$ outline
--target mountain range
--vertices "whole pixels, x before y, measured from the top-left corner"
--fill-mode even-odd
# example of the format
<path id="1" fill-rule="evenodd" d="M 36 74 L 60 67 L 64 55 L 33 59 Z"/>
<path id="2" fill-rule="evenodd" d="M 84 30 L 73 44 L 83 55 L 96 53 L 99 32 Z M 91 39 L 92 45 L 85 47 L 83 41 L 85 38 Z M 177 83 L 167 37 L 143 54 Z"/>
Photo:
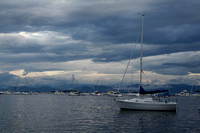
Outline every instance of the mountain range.
<path id="1" fill-rule="evenodd" d="M 101 92 L 116 91 L 120 91 L 121 93 L 134 92 L 138 92 L 139 88 L 139 84 L 137 84 L 126 86 L 122 88 L 117 87 L 113 85 L 95 85 L 87 84 L 84 84 L 76 86 L 68 85 L 67 85 L 59 87 L 54 87 L 46 85 L 47 86 L 26 86 L 28 87 L 22 86 L 15 87 L 13 86 L 8 88 L 2 87 L 0 85 L 0 91 L 8 90 L 11 91 L 23 91 L 42 92 L 46 92 L 61 91 L 68 92 L 74 90 L 72 91 L 87 92 L 92 92 L 97 91 Z M 200 91 L 200 86 L 193 86 L 185 84 L 170 84 L 166 85 L 143 85 L 143 88 L 148 91 L 149 90 L 169 90 L 170 93 L 178 93 L 182 91 L 182 90 L 186 90 L 189 92 L 196 92 L 196 90 Z"/>

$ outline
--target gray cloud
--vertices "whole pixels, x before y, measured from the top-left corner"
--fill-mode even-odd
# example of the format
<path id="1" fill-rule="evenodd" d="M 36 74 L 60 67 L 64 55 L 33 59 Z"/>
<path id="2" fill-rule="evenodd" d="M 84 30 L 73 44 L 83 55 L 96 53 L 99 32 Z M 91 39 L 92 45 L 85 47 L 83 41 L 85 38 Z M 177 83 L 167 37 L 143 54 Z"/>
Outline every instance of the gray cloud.
<path id="1" fill-rule="evenodd" d="M 164 55 L 160 55 L 153 57 L 147 57 L 147 58 L 144 63 L 144 68 L 147 70 L 151 71 L 153 70 L 154 72 L 166 75 L 186 75 L 191 72 L 192 73 L 198 73 L 200 70 L 199 66 L 200 64 L 200 56 L 199 51 L 197 52 L 185 52 L 169 54 Z"/>
<path id="2" fill-rule="evenodd" d="M 10 74 L 6 72 L 4 73 L 0 73 L 0 86 L 6 87 L 8 87 L 12 85 L 16 84 L 16 80 L 17 76 Z M 9 88 L 5 88 L 7 89 Z"/>
<path id="3" fill-rule="evenodd" d="M 69 61 L 91 59 L 94 63 L 99 62 L 105 63 L 114 62 L 118 62 L 129 59 L 130 54 L 134 46 L 138 31 L 141 25 L 141 16 L 136 13 L 146 11 L 144 35 L 144 57 L 155 56 L 155 58 L 160 55 L 169 54 L 167 55 L 185 52 L 195 52 L 200 51 L 200 22 L 200 14 L 199 10 L 200 2 L 197 0 L 183 0 L 173 1 L 175 0 L 161 1 L 157 0 L 151 1 L 146 0 L 138 1 L 129 0 L 121 1 L 107 1 L 75 0 L 71 1 L 59 0 L 55 1 L 43 0 L 38 0 L 30 1 L 22 0 L 15 2 L 8 0 L 2 0 L 0 3 L 0 52 L 0 62 L 9 65 L 6 71 L 21 67 L 12 65 L 19 63 L 24 64 L 28 63 L 49 62 L 56 63 Z M 199 70 L 199 55 L 196 55 L 198 58 L 189 58 L 180 62 L 176 62 L 171 58 L 157 65 L 146 65 L 147 70 L 151 70 L 161 74 L 176 74 L 183 75 L 189 72 L 198 72 Z M 138 43 L 134 59 L 140 57 L 139 50 L 140 47 Z M 32 67 L 31 70 L 27 68 L 25 69 L 31 71 L 42 71 L 46 68 L 36 68 Z M 64 69 L 52 67 L 45 70 L 62 70 Z M 176 59 L 180 60 L 185 57 L 183 55 Z M 4 71 L 7 67 L 1 67 Z M 155 64 L 159 61 L 154 60 Z"/>

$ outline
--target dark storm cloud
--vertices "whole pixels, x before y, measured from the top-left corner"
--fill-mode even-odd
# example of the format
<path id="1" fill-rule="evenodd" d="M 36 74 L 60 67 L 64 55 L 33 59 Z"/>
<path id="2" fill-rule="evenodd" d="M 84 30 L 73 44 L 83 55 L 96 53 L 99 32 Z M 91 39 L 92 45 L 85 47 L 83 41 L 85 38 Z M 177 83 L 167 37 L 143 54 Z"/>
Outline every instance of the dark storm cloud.
<path id="1" fill-rule="evenodd" d="M 62 6 L 58 3 L 54 6 L 43 1 L 44 5 L 40 4 L 35 4 L 38 2 L 31 2 L 33 3 L 26 2 L 20 6 L 18 4 L 14 4 L 8 8 L 4 8 L 3 13 L 0 14 L 2 19 L 1 24 L 5 32 L 11 31 L 9 32 L 24 30 L 31 30 L 48 29 L 59 30 L 70 33 L 74 39 L 88 40 L 94 42 L 101 41 L 102 43 L 106 42 L 119 43 L 127 43 L 134 42 L 137 35 L 138 28 L 140 27 L 140 16 L 136 13 L 140 11 L 139 9 L 135 11 L 131 9 L 129 4 L 133 4 L 133 8 L 137 2 L 132 2 L 128 1 L 122 2 L 115 2 L 115 1 L 108 3 L 85 1 L 86 2 L 77 1 L 78 3 L 73 3 L 70 5 L 64 2 Z M 196 37 L 199 33 L 199 25 L 198 10 L 194 10 L 198 7 L 199 1 L 180 1 L 176 2 L 172 1 L 162 2 L 155 1 L 148 5 L 152 8 L 150 9 L 145 18 L 145 43 L 169 43 L 186 42 L 184 41 L 193 42 L 200 39 Z M 120 7 L 120 3 L 121 4 L 128 7 L 127 9 Z M 197 18 L 195 19 L 187 19 L 189 18 Z M 1 4 L 4 6 L 7 4 Z M 59 10 L 56 8 L 62 8 Z M 6 5 L 9 7 L 9 4 Z M 146 6 L 145 4 L 142 6 Z M 27 7 L 24 5 L 28 5 Z M 189 35 L 185 34 L 185 32 Z"/>
<path id="2" fill-rule="evenodd" d="M 161 1 L 157 0 L 151 1 L 146 0 L 138 1 L 127 0 L 123 1 L 104 1 L 78 0 L 68 1 L 60 0 L 56 1 L 42 0 L 29 1 L 23 0 L 14 2 L 10 0 L 0 1 L 0 32 L 8 35 L 3 35 L 0 39 L 1 62 L 12 63 L 50 62 L 60 62 L 87 59 L 91 59 L 95 62 L 112 62 L 125 60 L 129 59 L 130 53 L 134 46 L 130 44 L 135 42 L 136 38 L 141 25 L 141 16 L 136 13 L 146 10 L 144 36 L 144 56 L 146 57 L 150 56 L 175 53 L 179 52 L 196 51 L 200 51 L 200 37 L 200 14 L 199 10 L 200 4 L 199 0 L 183 0 L 173 1 L 175 0 Z M 51 35 L 44 40 L 38 41 L 38 38 L 27 39 L 27 38 L 17 34 L 21 32 L 32 33 L 39 32 L 41 31 L 47 31 L 62 34 L 60 35 Z M 169 61 L 162 64 L 163 68 L 172 66 L 171 62 Z M 70 40 L 59 38 L 69 34 Z M 188 67 L 182 63 L 183 68 L 187 68 Z M 136 58 L 141 54 L 137 54 L 133 57 Z M 15 33 L 15 35 L 9 36 L 10 34 Z M 139 46 L 137 46 L 137 50 L 139 50 Z M 193 63 L 188 61 L 187 63 Z"/>
<path id="3" fill-rule="evenodd" d="M 0 76 L 0 84 L 4 86 L 8 86 L 11 85 L 11 80 L 12 80 L 17 77 L 17 76 L 7 73 L 1 73 Z M 15 83 L 16 83 L 16 82 L 15 81 Z M 9 83 L 9 84 L 8 85 L 8 83 Z"/>
<path id="4" fill-rule="evenodd" d="M 199 2 L 193 1 L 188 2 L 186 1 L 169 1 L 165 2 L 152 2 L 156 5 L 149 5 L 151 9 L 147 14 L 145 18 L 145 43 L 158 44 L 188 43 L 200 42 L 198 36 L 200 34 L 200 30 L 199 22 L 200 20 L 198 12 L 198 6 Z M 76 39 L 81 39 L 88 40 L 94 42 L 100 41 L 103 45 L 104 42 L 109 42 L 117 44 L 122 43 L 127 43 L 134 42 L 136 38 L 139 27 L 140 29 L 141 17 L 135 12 L 131 11 L 131 9 L 127 10 L 119 10 L 114 7 L 119 7 L 117 2 L 111 7 L 112 11 L 112 14 L 105 12 L 109 9 L 106 9 L 103 11 L 98 10 L 103 8 L 100 5 L 96 10 L 89 10 L 85 7 L 80 10 L 70 13 L 69 15 L 72 21 L 67 21 L 71 27 L 75 27 L 72 31 L 72 36 Z M 74 22 L 72 26 L 70 22 Z M 67 23 L 65 26 L 68 27 Z"/>

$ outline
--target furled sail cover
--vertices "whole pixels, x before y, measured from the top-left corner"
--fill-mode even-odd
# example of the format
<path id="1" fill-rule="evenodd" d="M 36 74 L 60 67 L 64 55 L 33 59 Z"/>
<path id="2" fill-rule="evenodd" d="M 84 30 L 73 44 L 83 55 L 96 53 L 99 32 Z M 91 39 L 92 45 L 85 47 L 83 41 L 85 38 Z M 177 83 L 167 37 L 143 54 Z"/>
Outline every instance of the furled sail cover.
<path id="1" fill-rule="evenodd" d="M 164 92 L 168 92 L 170 90 L 151 90 L 145 91 L 142 86 L 140 86 L 139 93 L 142 94 L 151 94 Z"/>

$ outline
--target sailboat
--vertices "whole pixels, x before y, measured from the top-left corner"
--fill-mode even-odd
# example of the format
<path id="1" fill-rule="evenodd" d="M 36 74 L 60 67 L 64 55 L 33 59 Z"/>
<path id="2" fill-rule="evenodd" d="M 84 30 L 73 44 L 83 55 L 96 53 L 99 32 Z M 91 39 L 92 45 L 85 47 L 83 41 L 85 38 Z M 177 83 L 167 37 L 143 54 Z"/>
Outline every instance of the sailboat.
<path id="1" fill-rule="evenodd" d="M 200 92 L 200 91 L 198 91 L 198 85 L 197 84 L 194 86 L 193 84 L 189 94 L 190 93 L 189 96 L 198 96 L 199 98 L 200 94 L 198 92 Z M 197 86 L 195 87 L 195 86 Z"/>
<path id="2" fill-rule="evenodd" d="M 72 90 L 70 93 L 67 94 L 70 96 L 84 96 L 86 95 L 82 93 L 77 91 L 77 90 Z M 78 80 L 75 79 L 75 77 L 72 73 L 72 83 L 73 89 L 74 89 L 74 82 L 76 81 L 78 86 Z"/>
<path id="3" fill-rule="evenodd" d="M 142 86 L 142 78 L 143 70 L 142 66 L 143 48 L 143 36 L 144 18 L 145 14 L 140 14 L 142 17 L 142 21 L 141 38 L 141 49 L 140 66 L 140 81 L 139 92 L 140 96 L 130 99 L 120 100 L 122 99 L 117 99 L 116 101 L 120 109 L 133 110 L 144 110 L 161 111 L 176 111 L 177 103 L 176 101 L 172 101 L 167 99 L 161 100 L 160 98 L 154 99 L 156 98 L 148 97 L 144 96 L 145 93 L 146 95 L 148 91 L 145 91 Z"/>
<path id="4" fill-rule="evenodd" d="M 95 87 L 94 85 L 94 87 L 95 91 L 91 93 L 90 94 L 90 95 L 95 96 L 102 96 L 103 94 L 102 93 L 98 91 L 98 79 Z"/>

